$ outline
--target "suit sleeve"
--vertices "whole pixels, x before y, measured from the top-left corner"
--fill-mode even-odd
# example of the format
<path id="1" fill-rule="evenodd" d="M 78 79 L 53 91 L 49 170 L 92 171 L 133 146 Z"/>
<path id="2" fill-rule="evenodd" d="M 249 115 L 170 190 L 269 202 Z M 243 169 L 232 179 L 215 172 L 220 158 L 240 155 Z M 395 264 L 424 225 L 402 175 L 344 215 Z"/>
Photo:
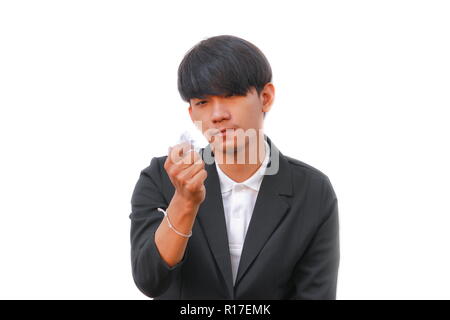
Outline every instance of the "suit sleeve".
<path id="1" fill-rule="evenodd" d="M 336 300 L 336 295 L 338 271 L 340 257 L 339 236 L 338 202 L 332 186 L 328 178 L 326 178 L 322 185 L 321 192 L 320 219 L 318 225 L 317 230 L 303 257 L 297 263 L 293 276 L 295 284 L 295 289 L 294 296 L 290 299 L 325 300 Z"/>
<path id="2" fill-rule="evenodd" d="M 131 204 L 132 211 L 129 217 L 131 220 L 131 229 L 130 233 L 132 273 L 134 281 L 139 290 L 149 297 L 156 297 L 162 295 L 171 285 L 184 262 L 188 251 L 187 249 L 183 258 L 177 265 L 170 267 L 161 257 L 155 243 L 155 232 L 165 216 L 156 209 L 159 207 L 164 209 L 168 207 L 168 203 L 161 191 L 161 170 L 164 170 L 158 162 L 158 158 L 153 158 L 149 167 L 141 171 L 140 175 L 132 195 Z"/>

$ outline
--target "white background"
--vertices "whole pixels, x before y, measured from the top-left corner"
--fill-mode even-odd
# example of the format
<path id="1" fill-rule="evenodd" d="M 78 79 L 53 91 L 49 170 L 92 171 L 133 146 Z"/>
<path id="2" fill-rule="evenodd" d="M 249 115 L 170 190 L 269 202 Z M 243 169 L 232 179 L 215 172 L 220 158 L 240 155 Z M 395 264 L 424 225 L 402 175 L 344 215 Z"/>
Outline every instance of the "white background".
<path id="1" fill-rule="evenodd" d="M 283 153 L 312 165 L 330 176 L 339 200 L 341 241 L 341 259 L 338 290 L 338 299 L 450 299 L 450 267 L 449 139 L 450 75 L 450 4 L 446 1 L 257 1 L 0 1 L 0 299 L 147 299 L 135 286 L 131 274 L 129 231 L 130 198 L 140 171 L 148 165 L 152 157 L 164 155 L 183 129 L 191 126 L 186 105 L 179 96 L 176 84 L 177 68 L 185 52 L 203 38 L 222 34 L 236 35 L 252 42 L 265 53 L 273 68 L 276 100 L 265 122 L 265 131 Z"/>

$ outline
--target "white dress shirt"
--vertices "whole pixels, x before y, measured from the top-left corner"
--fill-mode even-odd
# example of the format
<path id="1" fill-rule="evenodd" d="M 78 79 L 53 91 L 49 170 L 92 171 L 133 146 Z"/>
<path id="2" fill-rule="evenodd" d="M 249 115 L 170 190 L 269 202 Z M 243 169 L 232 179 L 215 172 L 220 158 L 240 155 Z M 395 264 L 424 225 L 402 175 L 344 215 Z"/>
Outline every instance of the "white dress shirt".
<path id="1" fill-rule="evenodd" d="M 245 181 L 239 183 L 234 181 L 225 174 L 216 163 L 216 166 L 219 178 L 222 197 L 228 237 L 233 279 L 233 284 L 235 283 L 240 259 L 246 234 L 252 215 L 258 193 L 269 159 L 269 155 L 270 151 L 268 143 L 264 139 L 265 145 L 265 157 L 261 165 L 255 173 Z"/>

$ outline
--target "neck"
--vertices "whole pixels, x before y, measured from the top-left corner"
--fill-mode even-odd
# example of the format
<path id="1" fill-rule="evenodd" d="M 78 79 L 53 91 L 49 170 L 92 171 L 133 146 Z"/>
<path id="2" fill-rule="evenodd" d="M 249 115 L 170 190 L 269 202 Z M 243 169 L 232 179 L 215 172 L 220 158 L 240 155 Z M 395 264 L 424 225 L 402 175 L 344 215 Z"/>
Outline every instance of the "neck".
<path id="1" fill-rule="evenodd" d="M 238 163 L 238 157 L 236 151 L 231 157 L 235 159 L 229 163 L 226 163 L 226 161 L 220 161 L 217 163 L 220 169 L 231 179 L 238 183 L 242 182 L 246 180 L 254 174 L 260 167 L 265 157 L 265 144 L 263 136 L 259 136 L 256 143 L 249 146 L 247 143 L 243 146 L 245 153 L 245 163 Z M 221 159 L 226 159 L 227 155 L 223 153 Z"/>

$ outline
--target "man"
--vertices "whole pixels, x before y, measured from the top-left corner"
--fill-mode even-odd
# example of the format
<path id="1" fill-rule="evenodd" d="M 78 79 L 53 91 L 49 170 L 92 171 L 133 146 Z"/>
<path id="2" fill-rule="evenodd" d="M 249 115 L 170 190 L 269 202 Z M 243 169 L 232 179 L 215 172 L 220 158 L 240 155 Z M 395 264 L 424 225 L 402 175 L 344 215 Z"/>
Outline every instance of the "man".
<path id="1" fill-rule="evenodd" d="M 131 256 L 133 277 L 138 288 L 146 295 L 155 299 L 335 299 L 339 260 L 338 204 L 333 188 L 327 176 L 311 166 L 282 154 L 263 132 L 264 117 L 273 104 L 275 94 L 270 65 L 261 51 L 252 44 L 238 37 L 223 35 L 201 41 L 186 54 L 178 69 L 178 89 L 183 100 L 189 103 L 189 115 L 210 143 L 197 154 L 186 142 L 170 148 L 168 156 L 153 158 L 149 166 L 142 171 L 132 196 L 131 231 Z"/>

